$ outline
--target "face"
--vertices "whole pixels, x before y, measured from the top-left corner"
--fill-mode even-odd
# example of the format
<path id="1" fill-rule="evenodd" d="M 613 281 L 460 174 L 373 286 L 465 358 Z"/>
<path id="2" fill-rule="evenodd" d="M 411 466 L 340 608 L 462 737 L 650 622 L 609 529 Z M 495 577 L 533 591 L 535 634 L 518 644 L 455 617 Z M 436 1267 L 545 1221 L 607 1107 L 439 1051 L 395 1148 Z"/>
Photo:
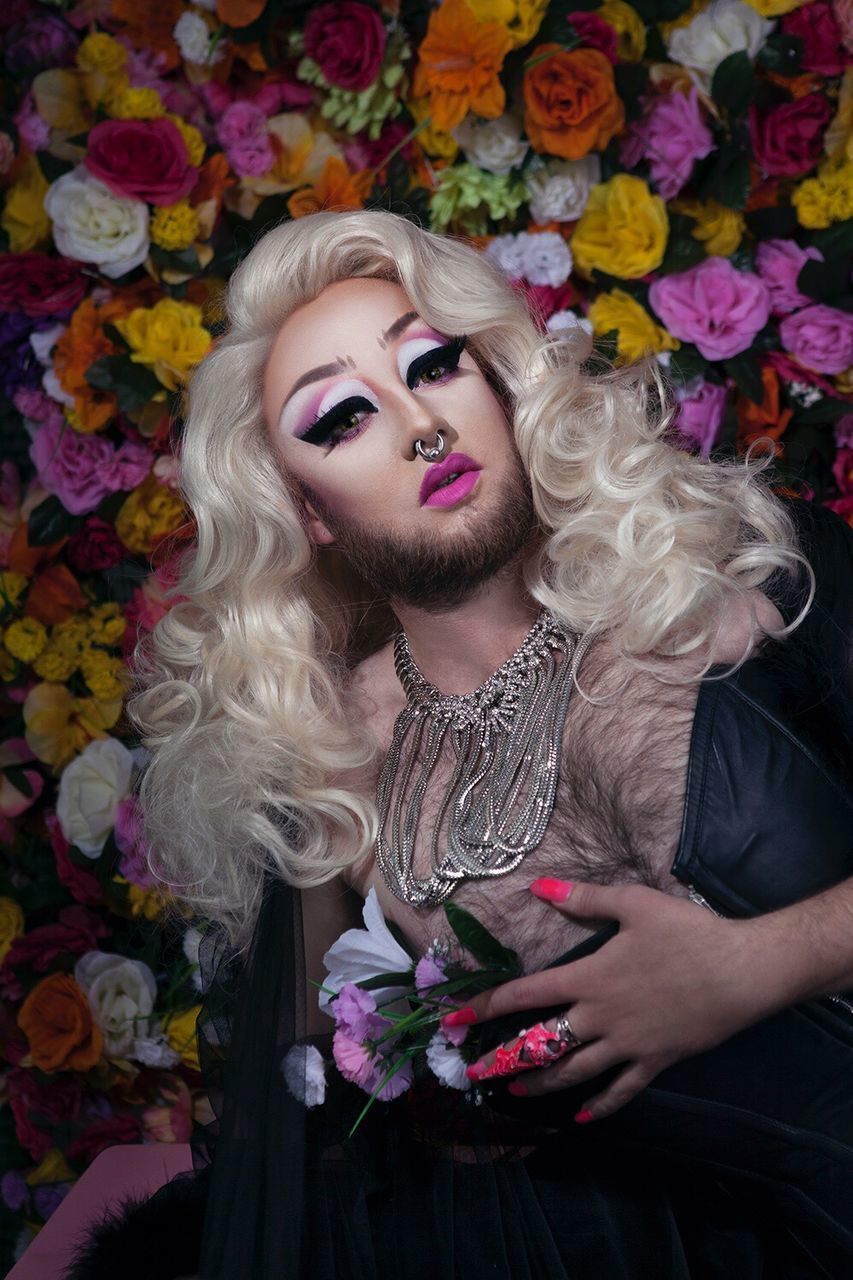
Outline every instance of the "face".
<path id="1" fill-rule="evenodd" d="M 355 278 L 334 283 L 291 315 L 276 336 L 265 373 L 264 408 L 271 439 L 304 509 L 307 532 L 318 544 L 337 544 L 384 597 L 437 608 L 463 598 L 521 551 L 534 524 L 530 491 L 502 405 L 465 345 L 465 336 L 439 333 L 419 317 L 401 286 L 382 280 Z M 417 439 L 431 447 L 439 431 L 446 441 L 439 462 L 425 461 L 414 449 Z"/>

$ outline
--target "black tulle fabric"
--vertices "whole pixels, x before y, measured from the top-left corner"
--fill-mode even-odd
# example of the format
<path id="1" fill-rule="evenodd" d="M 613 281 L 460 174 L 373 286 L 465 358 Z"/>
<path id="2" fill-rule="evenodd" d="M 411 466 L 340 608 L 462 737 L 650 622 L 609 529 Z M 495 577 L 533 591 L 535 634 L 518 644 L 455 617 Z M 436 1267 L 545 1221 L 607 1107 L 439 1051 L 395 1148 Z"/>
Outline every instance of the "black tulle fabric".
<path id="1" fill-rule="evenodd" d="M 209 1184 L 200 1280 L 452 1280 L 460 1276 L 501 1280 L 642 1280 L 718 1278 L 799 1280 L 853 1276 L 853 1015 L 841 1005 L 818 1000 L 769 1018 L 715 1050 L 678 1064 L 611 1119 L 579 1127 L 572 1116 L 604 1081 L 542 1099 L 513 1099 L 500 1084 L 481 1106 L 426 1079 L 396 1102 L 375 1105 L 352 1139 L 347 1136 L 366 1095 L 331 1072 L 325 1104 L 309 1111 L 287 1089 L 280 1066 L 289 1046 L 304 1040 L 305 988 L 300 894 L 271 876 L 248 959 L 236 961 L 215 929 L 205 936 L 200 957 L 207 996 L 199 1029 L 202 1061 L 216 1119 L 194 1137 L 194 1165 Z M 835 748 L 842 756 L 852 741 L 849 686 L 841 677 L 836 692 Z M 851 542 L 832 521 L 828 569 L 849 564 Z M 518 1017 L 480 1029 L 483 1050 L 514 1034 Z M 568 962 L 609 941 L 611 926 L 554 963 Z M 835 622 L 830 639 L 840 662 L 845 643 Z M 313 1039 L 328 1059 L 331 1040 Z"/>

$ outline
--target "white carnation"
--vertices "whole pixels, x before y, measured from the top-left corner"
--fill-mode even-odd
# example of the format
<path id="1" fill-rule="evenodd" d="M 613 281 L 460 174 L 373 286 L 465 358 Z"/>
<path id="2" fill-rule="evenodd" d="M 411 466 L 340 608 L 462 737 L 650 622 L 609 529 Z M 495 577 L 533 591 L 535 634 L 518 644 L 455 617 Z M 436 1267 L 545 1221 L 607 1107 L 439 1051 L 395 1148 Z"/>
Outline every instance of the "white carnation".
<path id="1" fill-rule="evenodd" d="M 161 1033 L 156 1036 L 139 1036 L 134 1039 L 132 1049 L 129 1056 L 143 1065 L 155 1068 L 170 1069 L 180 1061 L 180 1055 L 171 1047 Z"/>
<path id="2" fill-rule="evenodd" d="M 109 1055 L 128 1057 L 138 1037 L 144 1039 L 151 1035 L 151 1018 L 157 993 L 156 981 L 150 967 L 143 962 L 119 955 L 93 950 L 80 957 L 75 965 L 74 978 L 86 994 L 95 1020 L 103 1033 L 106 1051 Z"/>
<path id="3" fill-rule="evenodd" d="M 565 332 L 578 330 L 592 336 L 593 332 L 592 322 L 570 310 L 564 310 L 553 313 L 546 322 L 547 330 L 553 332 Z"/>
<path id="4" fill-rule="evenodd" d="M 321 1054 L 315 1046 L 294 1044 L 288 1051 L 282 1060 L 281 1067 L 287 1086 L 293 1096 L 304 1105 L 309 1108 L 320 1105 L 324 1102 L 326 1085 L 325 1074 L 325 1065 Z"/>
<path id="5" fill-rule="evenodd" d="M 449 1043 L 440 1031 L 436 1031 L 426 1050 L 427 1064 L 439 1080 L 447 1086 L 455 1089 L 466 1090 L 471 1089 L 471 1083 L 466 1074 L 466 1064 L 458 1048 Z"/>
<path id="6" fill-rule="evenodd" d="M 754 60 L 775 25 L 742 0 L 711 0 L 710 6 L 698 13 L 686 26 L 673 30 L 667 41 L 667 50 L 670 58 L 697 73 L 697 77 L 707 85 L 718 65 L 727 57 L 735 52 L 744 51 Z"/>
<path id="7" fill-rule="evenodd" d="M 451 132 L 469 162 L 486 171 L 503 176 L 522 163 L 527 152 L 529 144 L 522 136 L 521 122 L 514 115 L 506 113 L 497 119 L 489 120 L 470 114 Z"/>
<path id="8" fill-rule="evenodd" d="M 80 261 L 94 263 L 109 278 L 114 279 L 141 265 L 147 256 L 149 248 L 149 213 L 145 203 L 133 198 L 116 196 L 102 183 L 90 175 L 81 165 L 72 171 L 61 176 L 49 188 L 44 199 L 44 207 L 53 223 L 53 237 L 60 254 Z"/>
<path id="9" fill-rule="evenodd" d="M 589 155 L 579 160 L 553 160 L 529 172 L 525 179 L 531 216 L 537 223 L 572 221 L 579 218 L 587 205 L 591 187 L 599 182 L 601 177 L 601 166 L 598 156 Z"/>
<path id="10" fill-rule="evenodd" d="M 66 767 L 60 779 L 56 813 L 64 837 L 88 857 L 97 859 L 113 829 L 118 806 L 129 793 L 134 765 L 130 752 L 114 737 L 94 740 L 73 760 Z"/>
<path id="11" fill-rule="evenodd" d="M 556 287 L 566 282 L 572 270 L 572 257 L 569 247 L 560 235 L 555 232 L 523 233 L 518 236 L 522 253 L 523 275 L 532 284 Z"/>
<path id="12" fill-rule="evenodd" d="M 224 54 L 224 47 L 221 42 L 211 49 L 211 32 L 205 20 L 197 13 L 187 10 L 180 16 L 173 29 L 173 36 L 184 59 L 189 62 L 201 65 L 218 62 Z"/>
<path id="13" fill-rule="evenodd" d="M 486 258 L 509 279 L 520 279 L 524 274 L 524 250 L 519 236 L 512 233 L 509 233 L 496 237 L 489 243 L 484 251 Z"/>

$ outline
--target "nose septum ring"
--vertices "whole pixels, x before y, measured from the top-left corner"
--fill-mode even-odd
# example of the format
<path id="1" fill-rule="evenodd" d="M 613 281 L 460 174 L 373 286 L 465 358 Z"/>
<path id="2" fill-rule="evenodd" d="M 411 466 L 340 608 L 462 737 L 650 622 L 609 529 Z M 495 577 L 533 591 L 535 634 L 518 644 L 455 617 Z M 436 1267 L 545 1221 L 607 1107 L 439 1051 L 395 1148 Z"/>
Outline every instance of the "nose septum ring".
<path id="1" fill-rule="evenodd" d="M 414 447 L 416 454 L 425 461 L 430 462 L 436 462 L 442 457 L 445 447 L 445 441 L 441 431 L 436 431 L 434 444 L 430 446 L 426 446 L 423 440 L 419 439 L 415 440 Z"/>

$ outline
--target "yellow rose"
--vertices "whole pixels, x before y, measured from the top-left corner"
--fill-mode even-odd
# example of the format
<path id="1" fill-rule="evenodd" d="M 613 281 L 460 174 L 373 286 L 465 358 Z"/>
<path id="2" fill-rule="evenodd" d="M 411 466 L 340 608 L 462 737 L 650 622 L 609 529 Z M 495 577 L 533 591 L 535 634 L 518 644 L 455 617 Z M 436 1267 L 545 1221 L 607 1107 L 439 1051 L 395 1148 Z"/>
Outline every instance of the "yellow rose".
<path id="1" fill-rule="evenodd" d="M 139 554 L 149 555 L 161 538 L 177 529 L 185 519 L 183 503 L 173 490 L 158 483 L 152 474 L 127 497 L 119 511 L 115 521 L 116 532 L 124 545 L 130 550 Z"/>
<path id="2" fill-rule="evenodd" d="M 199 1003 L 184 1012 L 173 1014 L 164 1027 L 168 1043 L 178 1053 L 185 1064 L 198 1071 L 200 1067 L 196 1036 L 196 1024 L 201 1008 Z"/>
<path id="3" fill-rule="evenodd" d="M 706 253 L 710 256 L 719 256 L 726 257 L 735 252 L 741 242 L 745 229 L 745 220 L 742 213 L 727 207 L 712 199 L 704 203 L 697 200 L 673 202 L 672 208 L 674 212 L 686 214 L 696 221 L 691 233 L 695 239 L 703 243 Z"/>
<path id="4" fill-rule="evenodd" d="M 666 329 L 656 324 L 652 317 L 631 295 L 620 289 L 616 289 L 598 295 L 589 308 L 588 316 L 597 337 L 614 330 L 618 331 L 617 344 L 617 363 L 627 363 L 639 360 L 646 354 L 678 349 L 680 344 Z"/>
<path id="5" fill-rule="evenodd" d="M 164 116 L 166 112 L 161 97 L 155 89 L 146 87 L 132 87 L 126 86 L 118 89 L 109 100 L 109 114 L 116 119 L 155 119 Z"/>
<path id="6" fill-rule="evenodd" d="M 12 656 L 29 664 L 42 653 L 47 644 L 47 631 L 43 624 L 33 617 L 25 617 L 11 623 L 5 632 L 4 641 L 5 647 Z"/>
<path id="7" fill-rule="evenodd" d="M 182 250 L 189 247 L 199 235 L 200 225 L 198 214 L 186 198 L 171 205 L 158 207 L 154 212 L 149 227 L 151 241 L 156 245 L 168 251 Z"/>
<path id="8" fill-rule="evenodd" d="M 533 39 L 541 26 L 549 0 L 466 0 L 467 5 L 479 22 L 493 22 L 505 27 L 513 42 L 513 47 L 519 48 Z"/>
<path id="9" fill-rule="evenodd" d="M 575 263 L 580 271 L 588 275 L 595 269 L 617 277 L 632 279 L 642 277 L 660 266 L 666 249 L 669 227 L 665 204 L 660 197 L 652 195 L 646 183 L 639 177 L 618 173 L 608 181 L 592 187 L 587 205 L 575 229 L 571 242 Z"/>
<path id="10" fill-rule="evenodd" d="M 193 304 L 164 297 L 151 308 L 137 307 L 125 318 L 116 320 L 116 327 L 131 347 L 131 360 L 152 367 L 160 382 L 170 390 L 175 390 L 189 372 L 205 355 L 212 342 L 211 334 L 203 325 L 201 308 Z"/>
<path id="11" fill-rule="evenodd" d="M 121 699 L 100 702 L 93 698 L 77 698 L 64 685 L 48 682 L 36 684 L 29 692 L 23 706 L 26 740 L 36 758 L 60 770 L 92 740 L 108 736 L 107 732 L 117 722 L 121 709 Z"/>
<path id="12" fill-rule="evenodd" d="M 617 35 L 617 54 L 621 61 L 636 62 L 642 60 L 646 47 L 646 29 L 642 19 L 635 9 L 623 0 L 607 0 L 594 12 L 613 28 Z"/>
<path id="13" fill-rule="evenodd" d="M 24 929 L 24 916 L 20 905 L 12 899 L 7 897 L 0 897 L 0 965 L 3 962 L 15 938 L 22 936 Z"/>
<path id="14" fill-rule="evenodd" d="M 113 37 L 104 33 L 97 32 L 88 35 L 81 43 L 76 53 L 76 64 L 83 73 L 100 73 L 106 75 L 112 75 L 124 68 L 128 58 L 128 53 L 125 47 Z"/>
<path id="15" fill-rule="evenodd" d="M 809 0 L 745 0 L 749 5 L 763 17 L 772 18 L 786 14 L 798 8 Z"/>
<path id="16" fill-rule="evenodd" d="M 44 209 L 44 198 L 48 189 L 48 184 L 35 157 L 29 155 L 23 162 L 16 181 L 7 189 L 0 225 L 9 237 L 9 250 L 14 253 L 25 252 L 35 249 L 49 238 L 51 225 L 50 220 Z"/>

